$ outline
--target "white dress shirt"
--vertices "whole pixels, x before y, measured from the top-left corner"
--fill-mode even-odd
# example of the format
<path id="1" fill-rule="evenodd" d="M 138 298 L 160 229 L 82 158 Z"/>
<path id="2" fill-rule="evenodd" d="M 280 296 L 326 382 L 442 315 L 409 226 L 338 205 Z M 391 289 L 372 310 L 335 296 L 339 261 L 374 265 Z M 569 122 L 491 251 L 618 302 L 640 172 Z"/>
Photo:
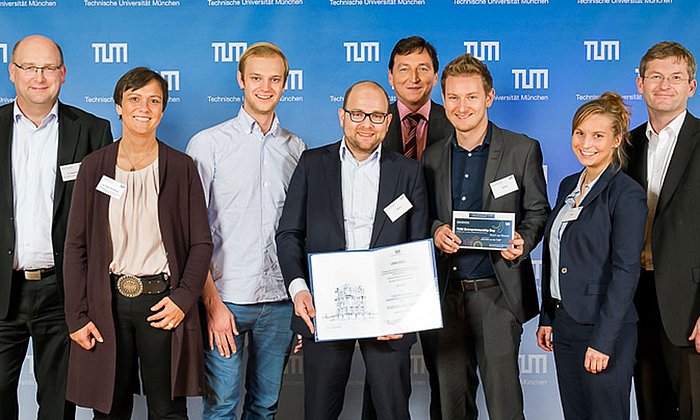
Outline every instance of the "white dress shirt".
<path id="1" fill-rule="evenodd" d="M 14 107 L 13 132 L 11 152 L 15 235 L 15 250 L 13 260 L 13 268 L 17 270 L 28 270 L 54 267 L 54 260 L 51 230 L 53 217 L 53 205 L 57 166 L 59 126 L 58 113 L 58 101 L 37 128 L 31 120 L 24 116 L 15 101 Z"/>
<path id="2" fill-rule="evenodd" d="M 641 265 L 644 270 L 653 270 L 653 261 L 651 249 L 651 232 L 656 210 L 658 200 L 664 181 L 677 141 L 679 133 L 688 111 L 684 111 L 673 120 L 663 129 L 657 134 L 653 129 L 650 122 L 647 122 L 646 135 L 649 142 L 647 154 L 647 198 L 648 212 L 643 249 L 641 257 Z"/>
<path id="3" fill-rule="evenodd" d="M 214 248 L 210 270 L 217 289 L 223 301 L 236 304 L 250 304 L 288 300 L 278 260 L 275 236 L 291 177 L 306 146 L 300 138 L 281 127 L 276 115 L 269 131 L 265 135 L 256 121 L 241 107 L 237 117 L 196 134 L 188 144 L 187 152 L 195 161 L 203 184 Z"/>

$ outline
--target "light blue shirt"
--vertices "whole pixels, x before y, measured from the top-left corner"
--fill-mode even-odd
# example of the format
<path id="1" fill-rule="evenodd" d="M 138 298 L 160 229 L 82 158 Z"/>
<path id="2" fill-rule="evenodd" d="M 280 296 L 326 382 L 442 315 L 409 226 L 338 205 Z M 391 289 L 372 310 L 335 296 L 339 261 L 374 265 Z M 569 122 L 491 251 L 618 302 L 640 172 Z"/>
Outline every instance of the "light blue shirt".
<path id="1" fill-rule="evenodd" d="M 339 151 L 341 166 L 343 217 L 346 250 L 364 250 L 369 249 L 377 204 L 379 190 L 381 145 L 366 159 L 361 162 L 357 161 L 346 145 L 345 138 L 342 139 Z M 309 290 L 304 280 L 300 278 L 296 278 L 290 283 L 289 292 L 292 298 L 300 291 Z"/>
<path id="2" fill-rule="evenodd" d="M 561 300 L 561 291 L 558 273 L 559 275 L 560 249 L 561 239 L 566 228 L 569 222 L 563 220 L 567 211 L 575 207 L 575 203 L 581 189 L 581 185 L 583 181 L 586 171 L 584 170 L 581 175 L 575 188 L 565 199 L 565 203 L 558 213 L 554 221 L 550 232 L 549 243 L 549 250 L 551 263 L 550 266 L 550 291 L 553 298 Z M 605 171 L 605 169 L 592 181 L 586 186 L 578 201 L 582 203 L 586 196 L 597 182 L 600 177 Z"/>
<path id="3" fill-rule="evenodd" d="M 288 299 L 279 265 L 275 241 L 275 235 L 291 177 L 300 157 L 306 146 L 300 138 L 281 127 L 276 116 L 267 134 L 263 134 L 257 122 L 241 107 L 237 117 L 202 131 L 194 136 L 188 144 L 187 152 L 195 161 L 203 184 L 214 248 L 210 270 L 217 289 L 223 301 L 238 304 L 249 304 L 280 301 Z"/>
<path id="4" fill-rule="evenodd" d="M 52 237 L 53 205 L 56 178 L 59 135 L 58 102 L 55 103 L 51 110 L 38 127 L 23 114 L 15 101 L 13 108 L 13 133 L 11 151 L 13 195 L 14 199 L 15 251 L 13 257 L 13 269 L 32 269 L 49 268 L 54 266 L 54 257 Z"/>

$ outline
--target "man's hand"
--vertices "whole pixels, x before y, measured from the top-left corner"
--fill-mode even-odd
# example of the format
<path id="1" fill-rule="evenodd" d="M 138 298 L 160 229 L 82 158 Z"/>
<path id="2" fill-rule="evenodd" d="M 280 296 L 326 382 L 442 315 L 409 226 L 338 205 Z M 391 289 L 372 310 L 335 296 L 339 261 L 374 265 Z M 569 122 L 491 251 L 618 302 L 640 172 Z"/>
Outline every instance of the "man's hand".
<path id="1" fill-rule="evenodd" d="M 459 244 L 461 244 L 461 239 L 454 233 L 449 225 L 446 224 L 439 227 L 435 232 L 433 237 L 434 243 L 437 248 L 445 253 L 450 254 L 457 252 L 459 249 Z"/>
<path id="2" fill-rule="evenodd" d="M 88 350 L 92 349 L 96 344 L 96 342 L 103 343 L 103 339 L 99 331 L 95 325 L 91 320 L 90 322 L 80 329 L 70 334 L 70 338 L 83 348 L 83 349 Z"/>
<path id="3" fill-rule="evenodd" d="M 228 358 L 237 351 L 234 337 L 239 335 L 235 322 L 235 318 L 233 314 L 221 300 L 217 299 L 212 301 L 209 305 L 205 305 L 207 316 L 207 320 L 209 344 L 209 349 L 214 350 L 215 346 L 221 356 Z"/>
<path id="4" fill-rule="evenodd" d="M 178 327 L 184 319 L 185 315 L 183 311 L 168 297 L 165 297 L 149 309 L 155 313 L 149 317 L 147 319 L 152 327 L 167 330 L 172 330 Z"/>
<path id="5" fill-rule="evenodd" d="M 585 355 L 584 366 L 586 370 L 591 373 L 596 374 L 601 372 L 607 368 L 610 357 L 609 356 L 590 347 L 588 347 Z"/>
<path id="6" fill-rule="evenodd" d="M 700 353 L 700 317 L 699 317 L 693 329 L 692 333 L 689 338 L 690 341 L 694 341 L 695 347 L 696 352 Z"/>
<path id="7" fill-rule="evenodd" d="M 552 338 L 553 328 L 550 326 L 539 326 L 536 332 L 537 341 L 537 345 L 543 350 L 548 352 L 553 350 L 553 336 Z"/>
<path id="8" fill-rule="evenodd" d="M 313 321 L 310 319 L 315 317 L 315 310 L 311 293 L 307 290 L 303 290 L 296 293 L 294 297 L 294 304 L 295 314 L 303 319 L 312 334 L 314 333 Z"/>
<path id="9" fill-rule="evenodd" d="M 387 335 L 386 335 L 378 337 L 377 338 L 378 341 L 384 341 L 397 340 L 403 338 L 403 334 L 389 334 Z"/>
<path id="10" fill-rule="evenodd" d="M 520 257 L 523 253 L 524 241 L 519 233 L 516 230 L 514 233 L 514 239 L 509 241 L 511 245 L 506 249 L 501 251 L 501 256 L 505 259 L 511 261 L 516 259 Z"/>

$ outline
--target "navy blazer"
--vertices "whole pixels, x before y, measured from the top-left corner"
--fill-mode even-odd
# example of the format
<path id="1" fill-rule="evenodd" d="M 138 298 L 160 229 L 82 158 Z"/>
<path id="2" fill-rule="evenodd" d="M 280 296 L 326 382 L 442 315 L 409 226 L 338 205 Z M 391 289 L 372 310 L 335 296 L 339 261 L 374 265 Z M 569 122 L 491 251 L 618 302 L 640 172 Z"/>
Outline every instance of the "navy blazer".
<path id="1" fill-rule="evenodd" d="M 551 301 L 550 284 L 550 270 L 555 269 L 559 271 L 560 288 L 563 307 L 572 318 L 582 324 L 595 326 L 589 346 L 608 355 L 612 354 L 620 329 L 625 323 L 636 322 L 637 316 L 633 302 L 640 271 L 640 257 L 643 244 L 647 212 L 646 194 L 643 188 L 615 165 L 609 165 L 580 205 L 582 209 L 577 219 L 568 223 L 561 237 L 559 267 L 552 267 L 549 249 L 549 238 L 554 220 L 565 203 L 565 199 L 576 187 L 581 173 L 570 175 L 561 182 L 555 207 L 546 223 L 543 246 L 542 295 L 541 326 L 552 326 L 554 308 Z"/>
<path id="2" fill-rule="evenodd" d="M 309 285 L 307 258 L 308 253 L 342 251 L 346 249 L 343 215 L 341 168 L 339 152 L 340 141 L 330 145 L 305 151 L 301 156 L 297 167 L 291 179 L 276 237 L 280 266 L 287 289 L 294 279 L 303 277 Z M 422 167 L 416 162 L 381 146 L 379 192 L 370 245 L 374 248 L 428 238 L 428 221 L 426 187 Z M 388 218 L 383 209 L 404 193 L 414 207 L 393 222 Z M 306 337 L 313 338 L 308 328 L 301 318 L 294 315 L 292 322 L 292 330 Z M 415 343 L 415 334 L 408 334 L 401 341 L 409 345 Z"/>

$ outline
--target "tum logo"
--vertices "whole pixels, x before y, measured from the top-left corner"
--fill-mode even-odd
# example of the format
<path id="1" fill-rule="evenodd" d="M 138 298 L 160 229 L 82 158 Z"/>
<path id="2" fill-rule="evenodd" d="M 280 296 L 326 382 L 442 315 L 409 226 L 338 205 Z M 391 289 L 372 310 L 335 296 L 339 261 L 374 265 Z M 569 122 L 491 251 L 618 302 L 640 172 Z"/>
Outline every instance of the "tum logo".
<path id="1" fill-rule="evenodd" d="M 583 43 L 586 48 L 586 61 L 619 61 L 619 57 L 620 41 L 584 41 Z"/>
<path id="2" fill-rule="evenodd" d="M 247 43 L 243 42 L 212 42 L 211 45 L 214 51 L 214 62 L 238 62 L 241 56 L 247 47 Z"/>
<path id="3" fill-rule="evenodd" d="M 344 42 L 343 44 L 346 54 L 346 62 L 379 62 L 379 49 L 380 45 L 379 42 Z"/>
<path id="4" fill-rule="evenodd" d="M 512 69 L 512 73 L 514 76 L 514 89 L 548 89 L 548 69 Z"/>
<path id="5" fill-rule="evenodd" d="M 2 63 L 7 63 L 7 44 L 5 43 L 0 43 L 0 56 L 2 60 Z"/>
<path id="6" fill-rule="evenodd" d="M 180 70 L 160 70 L 160 74 L 166 81 L 168 85 L 168 91 L 180 91 Z"/>
<path id="7" fill-rule="evenodd" d="M 527 374 L 548 374 L 547 357 L 545 354 L 519 354 L 518 358 L 520 367 L 520 372 Z"/>
<path id="8" fill-rule="evenodd" d="M 288 90 L 303 90 L 303 70 L 290 70 L 287 81 L 287 86 L 286 86 Z"/>
<path id="9" fill-rule="evenodd" d="M 128 43 L 92 43 L 92 47 L 94 50 L 95 63 L 128 63 Z"/>
<path id="10" fill-rule="evenodd" d="M 466 47 L 466 53 L 469 54 L 482 61 L 500 61 L 500 41 L 464 41 L 463 45 Z"/>

